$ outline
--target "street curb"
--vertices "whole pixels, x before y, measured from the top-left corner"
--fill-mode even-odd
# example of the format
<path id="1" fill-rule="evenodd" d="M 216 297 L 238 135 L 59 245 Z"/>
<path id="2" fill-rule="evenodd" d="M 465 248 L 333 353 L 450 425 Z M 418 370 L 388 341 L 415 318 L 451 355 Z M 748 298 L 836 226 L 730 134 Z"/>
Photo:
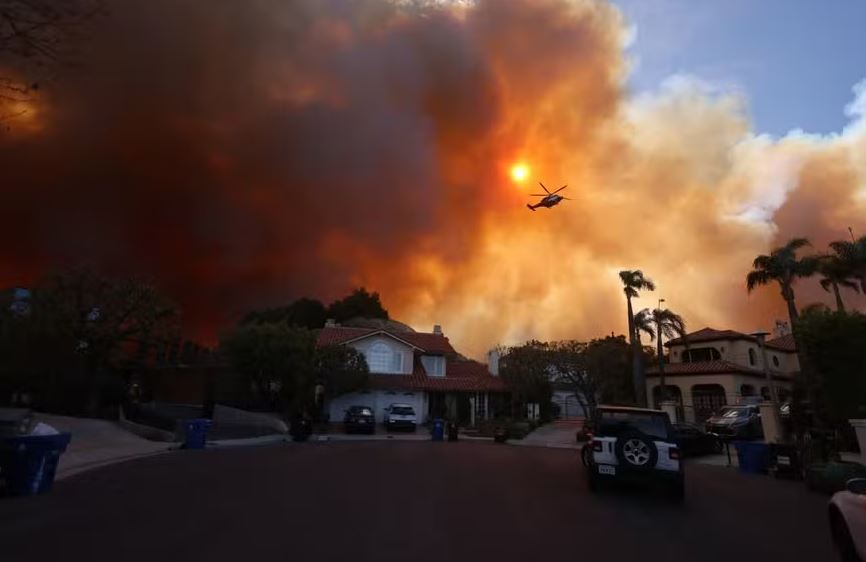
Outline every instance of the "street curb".
<path id="1" fill-rule="evenodd" d="M 262 437 L 230 439 L 216 440 L 206 442 L 206 448 L 229 448 L 261 445 L 290 442 L 292 437 L 285 435 L 271 435 Z"/>
<path id="2" fill-rule="evenodd" d="M 55 481 L 60 481 L 80 474 L 91 470 L 125 462 L 164 454 L 171 452 L 177 449 L 176 447 L 168 447 L 165 449 L 133 454 L 79 464 L 75 466 L 66 468 L 58 471 L 55 475 Z"/>

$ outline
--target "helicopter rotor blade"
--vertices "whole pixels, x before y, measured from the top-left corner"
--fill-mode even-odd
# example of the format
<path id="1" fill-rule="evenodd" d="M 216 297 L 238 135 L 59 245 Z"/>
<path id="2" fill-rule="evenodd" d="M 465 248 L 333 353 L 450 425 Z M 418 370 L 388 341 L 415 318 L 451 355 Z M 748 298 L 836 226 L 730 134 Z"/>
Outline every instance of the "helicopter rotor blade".
<path id="1" fill-rule="evenodd" d="M 546 194 L 529 194 L 529 196 L 547 197 L 550 194 L 544 193 Z"/>
<path id="2" fill-rule="evenodd" d="M 539 184 L 544 190 L 547 194 L 550 194 L 549 190 L 544 186 L 542 182 L 539 181 Z"/>
<path id="3" fill-rule="evenodd" d="M 568 197 L 561 196 L 561 199 L 566 200 L 572 200 L 572 198 L 568 198 Z"/>
<path id="4" fill-rule="evenodd" d="M 554 194 L 559 192 L 567 187 L 567 183 L 566 185 L 564 185 L 552 193 L 554 193 Z"/>

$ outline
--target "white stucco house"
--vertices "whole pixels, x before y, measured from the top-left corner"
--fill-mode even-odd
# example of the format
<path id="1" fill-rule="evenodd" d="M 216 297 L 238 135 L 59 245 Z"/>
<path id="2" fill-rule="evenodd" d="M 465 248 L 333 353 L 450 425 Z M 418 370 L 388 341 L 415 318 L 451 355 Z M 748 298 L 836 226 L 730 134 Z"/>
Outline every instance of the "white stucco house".
<path id="1" fill-rule="evenodd" d="M 716 330 L 708 327 L 687 335 L 688 348 L 683 339 L 678 338 L 665 343 L 668 353 L 665 363 L 665 384 L 668 396 L 682 405 L 681 414 L 686 421 L 701 423 L 723 405 L 740 404 L 769 397 L 770 392 L 758 340 L 753 336 L 732 330 Z M 788 334 L 765 341 L 768 369 L 782 399 L 790 393 L 793 376 L 800 370 L 794 338 Z M 646 373 L 647 394 L 656 408 L 660 398 L 659 370 L 657 365 L 648 366 Z"/>
<path id="2" fill-rule="evenodd" d="M 368 389 L 335 397 L 326 403 L 326 409 L 332 422 L 341 422 L 349 406 L 358 405 L 373 408 L 377 422 L 382 422 L 385 408 L 394 403 L 411 404 L 414 408 L 420 424 L 436 417 L 444 417 L 464 425 L 474 425 L 481 420 L 492 418 L 495 412 L 506 407 L 506 385 L 499 375 L 495 355 L 490 366 L 464 358 L 455 351 L 438 325 L 429 333 L 396 331 L 379 328 L 342 327 L 329 322 L 319 333 L 316 345 L 349 345 L 365 355 L 370 372 Z"/>

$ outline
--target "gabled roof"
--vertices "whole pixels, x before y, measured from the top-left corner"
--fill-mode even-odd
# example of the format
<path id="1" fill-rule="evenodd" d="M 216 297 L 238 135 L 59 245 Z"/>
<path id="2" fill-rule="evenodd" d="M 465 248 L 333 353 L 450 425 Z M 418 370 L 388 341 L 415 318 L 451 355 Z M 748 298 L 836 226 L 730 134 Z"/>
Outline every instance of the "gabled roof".
<path id="1" fill-rule="evenodd" d="M 344 344 L 359 340 L 376 335 L 385 335 L 427 354 L 456 355 L 456 352 L 449 342 L 448 338 L 441 334 L 410 332 L 394 332 L 377 328 L 362 328 L 335 326 L 327 326 L 320 331 L 317 340 L 317 346 L 321 347 L 327 345 Z"/>
<path id="2" fill-rule="evenodd" d="M 710 361 L 703 361 L 683 363 L 665 363 L 665 376 L 711 375 L 724 374 L 737 374 L 756 377 L 765 378 L 764 373 L 760 370 L 754 369 L 724 360 L 712 360 Z M 647 378 L 654 378 L 659 376 L 659 371 L 658 366 L 653 366 L 647 369 L 646 374 Z M 779 379 L 789 379 L 790 375 L 778 372 L 771 372 L 773 377 Z"/>

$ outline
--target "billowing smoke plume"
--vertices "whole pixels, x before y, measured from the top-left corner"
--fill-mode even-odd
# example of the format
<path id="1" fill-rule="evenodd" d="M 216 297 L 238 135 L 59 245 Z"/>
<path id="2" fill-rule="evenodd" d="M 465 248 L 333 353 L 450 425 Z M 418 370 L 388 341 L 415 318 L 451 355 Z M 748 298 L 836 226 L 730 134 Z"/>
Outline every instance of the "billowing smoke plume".
<path id="1" fill-rule="evenodd" d="M 851 125 L 839 135 L 823 138 L 794 134 L 779 140 L 753 135 L 742 100 L 686 79 L 672 80 L 650 96 L 630 97 L 623 87 L 628 67 L 622 51 L 626 26 L 615 8 L 601 2 L 558 0 L 480 0 L 476 2 L 395 2 L 383 0 L 109 1 L 110 15 L 94 23 L 83 64 L 63 70 L 0 139 L 0 229 L 0 286 L 27 284 L 47 269 L 84 261 L 110 270 L 153 276 L 181 305 L 190 331 L 206 340 L 250 307 L 275 305 L 305 294 L 328 300 L 359 284 L 378 290 L 394 316 L 425 330 L 439 322 L 459 348 L 478 356 L 487 346 L 530 338 L 586 338 L 624 329 L 625 311 L 617 271 L 641 267 L 660 288 L 637 305 L 652 307 L 660 296 L 695 329 L 707 325 L 745 329 L 768 327 L 784 310 L 775 288 L 747 296 L 743 280 L 755 255 L 792 236 L 809 236 L 819 250 L 830 240 L 866 231 L 866 93 L 850 107 Z M 568 200 L 552 211 L 525 209 L 532 182 L 517 186 L 508 177 L 509 166 L 521 159 L 550 187 L 568 183 Z M 798 286 L 801 304 L 824 297 L 814 280 Z M 863 305 L 862 297 L 846 294 L 849 305 Z"/>

